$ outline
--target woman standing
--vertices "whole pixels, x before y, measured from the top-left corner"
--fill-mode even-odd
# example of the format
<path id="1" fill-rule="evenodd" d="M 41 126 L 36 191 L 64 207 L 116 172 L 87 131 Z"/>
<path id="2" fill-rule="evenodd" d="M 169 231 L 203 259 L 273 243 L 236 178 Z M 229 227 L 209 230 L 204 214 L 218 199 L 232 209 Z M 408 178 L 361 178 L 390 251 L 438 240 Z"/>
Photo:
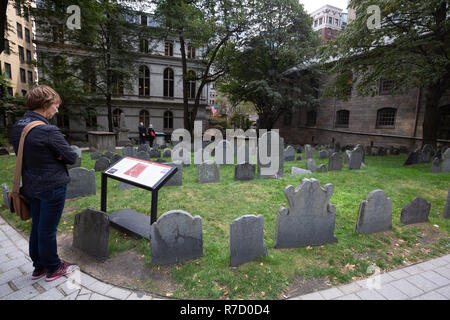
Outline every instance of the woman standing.
<path id="1" fill-rule="evenodd" d="M 32 226 L 29 243 L 29 252 L 34 268 L 32 279 L 36 280 L 46 275 L 46 281 L 51 281 L 74 271 L 77 266 L 60 260 L 57 253 L 56 232 L 64 208 L 66 193 L 66 187 L 70 180 L 67 169 L 65 164 L 74 164 L 77 158 L 76 152 L 72 149 L 64 138 L 59 128 L 50 124 L 48 120 L 58 113 L 59 106 L 62 101 L 58 94 L 51 88 L 47 86 L 38 86 L 26 93 L 25 99 L 28 110 L 21 119 L 12 128 L 10 140 L 17 155 L 22 130 L 28 124 L 33 121 L 39 120 L 45 123 L 32 129 L 25 138 L 23 153 L 22 176 L 22 190 L 29 200 L 32 219 Z"/>
<path id="2" fill-rule="evenodd" d="M 150 147 L 153 147 L 153 143 L 155 136 L 156 135 L 152 125 L 151 123 L 148 130 L 148 135 L 150 143 Z"/>

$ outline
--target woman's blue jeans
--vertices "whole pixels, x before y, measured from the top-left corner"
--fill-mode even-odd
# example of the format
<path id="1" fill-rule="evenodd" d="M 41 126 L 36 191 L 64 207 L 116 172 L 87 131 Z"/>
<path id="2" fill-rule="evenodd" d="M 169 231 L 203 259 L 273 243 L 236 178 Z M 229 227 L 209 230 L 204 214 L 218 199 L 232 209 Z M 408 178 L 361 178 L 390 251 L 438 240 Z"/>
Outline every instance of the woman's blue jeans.
<path id="1" fill-rule="evenodd" d="M 57 251 L 57 244 L 56 237 L 57 229 L 64 207 L 65 203 L 67 184 L 48 191 L 31 194 L 25 193 L 30 203 L 30 208 L 32 219 L 32 227 L 29 244 L 29 253 L 33 262 L 33 266 L 37 269 L 45 269 L 51 273 L 55 271 L 61 265 L 61 261 L 58 256 Z"/>

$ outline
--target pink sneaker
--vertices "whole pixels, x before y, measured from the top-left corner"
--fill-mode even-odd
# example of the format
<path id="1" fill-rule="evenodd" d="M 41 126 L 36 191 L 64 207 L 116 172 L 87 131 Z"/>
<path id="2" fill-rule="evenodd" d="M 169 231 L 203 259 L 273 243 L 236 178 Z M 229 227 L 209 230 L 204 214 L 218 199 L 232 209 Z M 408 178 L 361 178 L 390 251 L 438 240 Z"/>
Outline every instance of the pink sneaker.
<path id="1" fill-rule="evenodd" d="M 66 262 L 63 261 L 58 269 L 52 273 L 47 273 L 46 280 L 46 282 L 49 282 L 57 279 L 61 277 L 69 274 L 76 270 L 78 267 L 78 265 L 74 264 L 70 264 Z"/>
<path id="2" fill-rule="evenodd" d="M 35 268 L 32 274 L 32 280 L 36 280 L 41 278 L 45 275 L 47 274 L 46 269 L 37 269 Z"/>

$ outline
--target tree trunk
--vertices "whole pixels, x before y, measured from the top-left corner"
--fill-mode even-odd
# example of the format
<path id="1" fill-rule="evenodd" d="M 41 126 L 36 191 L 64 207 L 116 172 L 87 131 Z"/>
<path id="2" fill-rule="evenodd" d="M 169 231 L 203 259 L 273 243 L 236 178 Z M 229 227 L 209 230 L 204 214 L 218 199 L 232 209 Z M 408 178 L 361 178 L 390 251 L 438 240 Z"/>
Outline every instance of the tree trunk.
<path id="1" fill-rule="evenodd" d="M 193 126 L 191 126 L 191 119 L 189 119 L 189 110 L 188 91 L 187 68 L 187 63 L 185 47 L 185 41 L 182 35 L 179 36 L 180 44 L 180 49 L 182 60 L 182 66 L 183 88 L 183 95 L 184 117 L 184 125 L 185 129 L 189 131 L 192 136 L 193 133 Z"/>
<path id="2" fill-rule="evenodd" d="M 431 85 L 426 88 L 426 97 L 424 118 L 423 125 L 423 145 L 428 144 L 433 145 L 431 146 L 436 147 L 437 141 L 437 133 L 439 125 L 440 120 L 439 115 L 439 109 L 438 111 L 439 102 L 445 90 L 441 84 L 437 84 L 435 85 Z"/>
<path id="3" fill-rule="evenodd" d="M 108 116 L 108 131 L 110 132 L 114 132 L 113 129 L 113 123 L 112 106 L 112 98 L 110 92 L 106 97 L 106 101 Z"/>

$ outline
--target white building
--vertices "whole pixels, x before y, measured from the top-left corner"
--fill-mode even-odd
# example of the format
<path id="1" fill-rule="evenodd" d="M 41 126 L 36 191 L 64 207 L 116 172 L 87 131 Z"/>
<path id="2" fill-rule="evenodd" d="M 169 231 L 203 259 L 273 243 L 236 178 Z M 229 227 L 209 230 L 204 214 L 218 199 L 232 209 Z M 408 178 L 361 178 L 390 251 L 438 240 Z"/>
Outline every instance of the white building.
<path id="1" fill-rule="evenodd" d="M 320 37 L 323 39 L 323 43 L 331 39 L 335 39 L 340 31 L 342 30 L 342 15 L 343 9 L 338 8 L 330 5 L 326 5 L 314 11 L 310 14 L 313 18 L 313 30 L 319 33 Z"/>

